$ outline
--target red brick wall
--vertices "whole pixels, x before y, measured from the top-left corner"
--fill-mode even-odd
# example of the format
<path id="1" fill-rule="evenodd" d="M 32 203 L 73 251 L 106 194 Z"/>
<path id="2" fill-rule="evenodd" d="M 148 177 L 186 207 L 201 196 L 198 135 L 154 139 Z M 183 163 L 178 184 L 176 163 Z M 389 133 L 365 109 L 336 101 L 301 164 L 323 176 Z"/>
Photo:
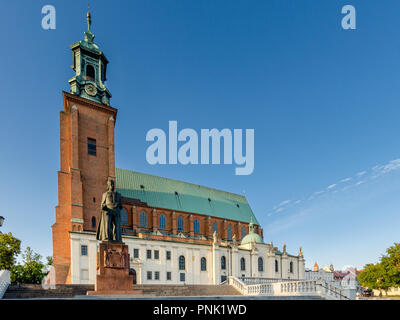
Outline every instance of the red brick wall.
<path id="1" fill-rule="evenodd" d="M 76 230 L 94 230 L 91 225 L 93 215 L 98 223 L 102 192 L 106 189 L 107 178 L 115 179 L 114 132 L 114 126 L 115 120 L 110 120 L 110 117 L 116 119 L 117 110 L 64 92 L 64 111 L 60 111 L 60 170 L 58 174 L 58 205 L 56 209 L 56 223 L 52 226 L 53 240 L 53 256 L 57 283 L 70 283 L 69 269 L 70 263 L 70 248 L 69 231 Z M 87 138 L 96 139 L 96 156 L 89 155 L 87 149 Z M 77 222 L 72 222 L 71 219 L 78 219 Z M 83 223 L 78 222 L 83 219 Z"/>
<path id="2" fill-rule="evenodd" d="M 130 228 L 137 232 L 141 230 L 155 231 L 155 230 L 159 229 L 159 215 L 164 214 L 166 218 L 166 230 L 159 230 L 174 234 L 178 234 L 177 227 L 177 222 L 180 216 L 184 219 L 184 234 L 187 235 L 204 236 L 212 239 L 213 228 L 212 227 L 214 222 L 217 222 L 219 239 L 227 239 L 228 231 L 228 225 L 232 225 L 232 235 L 236 235 L 237 242 L 241 240 L 241 230 L 244 226 L 247 235 L 248 231 L 248 223 L 241 222 L 214 217 L 210 217 L 206 215 L 185 212 L 173 211 L 165 209 L 141 206 L 134 206 L 127 204 L 123 204 L 128 214 L 128 228 Z M 140 227 L 140 212 L 145 212 L 147 216 L 147 227 L 145 228 Z M 191 231 L 195 218 L 200 222 L 200 234 L 195 234 Z M 262 236 L 262 230 L 256 226 L 255 231 Z"/>

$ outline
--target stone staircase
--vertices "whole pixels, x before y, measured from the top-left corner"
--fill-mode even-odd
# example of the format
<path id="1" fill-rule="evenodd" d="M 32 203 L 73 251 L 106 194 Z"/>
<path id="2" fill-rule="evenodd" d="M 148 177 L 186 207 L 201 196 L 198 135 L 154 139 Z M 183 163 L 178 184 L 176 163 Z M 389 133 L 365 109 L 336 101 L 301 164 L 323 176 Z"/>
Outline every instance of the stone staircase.
<path id="1" fill-rule="evenodd" d="M 41 285 L 29 284 L 11 284 L 4 295 L 3 299 L 34 299 L 71 298 L 85 296 L 87 291 L 94 290 L 94 285 L 57 285 L 55 289 L 44 289 Z M 159 296 L 234 296 L 241 295 L 236 289 L 228 285 L 135 285 L 134 290 L 142 290 L 142 295 L 158 297 Z"/>
<path id="2" fill-rule="evenodd" d="M 324 298 L 316 296 L 244 296 L 231 285 L 134 285 L 134 290 L 142 290 L 142 295 L 128 295 L 127 298 L 149 298 L 164 297 L 168 299 L 181 299 L 181 297 L 196 297 L 206 299 L 209 297 L 219 297 L 229 299 L 272 300 L 324 300 Z M 57 285 L 55 289 L 44 289 L 41 285 L 25 284 L 13 284 L 8 287 L 3 299 L 41 299 L 74 298 L 83 299 L 90 297 L 85 295 L 87 291 L 94 290 L 94 285 Z M 113 296 L 108 296 L 104 298 L 113 298 Z M 118 298 L 124 298 L 124 296 L 118 296 Z"/>
<path id="3" fill-rule="evenodd" d="M 235 296 L 242 294 L 232 286 L 228 285 L 134 285 L 134 289 L 142 290 L 143 295 L 150 296 Z"/>
<path id="4" fill-rule="evenodd" d="M 32 284 L 11 284 L 8 288 L 3 297 L 3 299 L 31 299 L 33 298 L 38 299 L 42 298 L 46 299 L 59 298 L 73 298 L 80 295 L 86 295 L 87 290 L 94 290 L 94 285 L 56 285 L 56 289 L 44 289 L 42 285 Z"/>

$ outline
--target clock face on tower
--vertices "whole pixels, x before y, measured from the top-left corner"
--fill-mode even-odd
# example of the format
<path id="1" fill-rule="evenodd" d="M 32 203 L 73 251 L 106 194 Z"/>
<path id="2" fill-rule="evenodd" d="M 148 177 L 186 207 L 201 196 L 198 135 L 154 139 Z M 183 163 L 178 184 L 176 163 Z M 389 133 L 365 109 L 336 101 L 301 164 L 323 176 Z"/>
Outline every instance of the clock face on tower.
<path id="1" fill-rule="evenodd" d="M 87 84 L 85 87 L 85 91 L 87 94 L 91 96 L 95 96 L 97 94 L 97 90 L 95 86 L 92 84 Z"/>

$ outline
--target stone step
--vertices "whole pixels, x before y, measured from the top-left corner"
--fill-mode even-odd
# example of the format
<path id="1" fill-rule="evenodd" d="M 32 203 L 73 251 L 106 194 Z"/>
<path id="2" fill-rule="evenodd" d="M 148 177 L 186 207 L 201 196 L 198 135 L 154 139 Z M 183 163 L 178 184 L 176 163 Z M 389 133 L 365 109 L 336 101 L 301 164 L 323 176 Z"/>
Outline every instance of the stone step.
<path id="1" fill-rule="evenodd" d="M 78 295 L 85 295 L 88 290 L 94 290 L 94 285 L 56 285 L 56 289 L 44 289 L 41 285 L 29 284 L 13 284 L 8 287 L 6 292 L 3 297 L 5 299 L 16 299 L 21 298 L 25 299 L 30 298 L 53 298 L 74 297 Z"/>
<path id="2" fill-rule="evenodd" d="M 135 285 L 134 288 L 137 289 L 142 290 L 143 295 L 166 296 L 217 296 L 238 295 L 242 295 L 236 289 L 231 286 L 227 285 Z"/>

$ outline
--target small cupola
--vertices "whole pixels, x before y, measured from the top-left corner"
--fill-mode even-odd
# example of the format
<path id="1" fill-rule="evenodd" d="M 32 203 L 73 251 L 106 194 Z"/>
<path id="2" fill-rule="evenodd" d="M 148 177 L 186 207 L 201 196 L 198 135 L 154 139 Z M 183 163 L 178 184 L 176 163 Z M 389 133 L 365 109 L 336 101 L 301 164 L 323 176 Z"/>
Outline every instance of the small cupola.
<path id="1" fill-rule="evenodd" d="M 87 25 L 88 27 L 84 34 L 84 39 L 75 43 L 70 46 L 73 54 L 73 61 L 72 68 L 75 72 L 75 74 L 69 81 L 71 93 L 82 97 L 102 104 L 109 105 L 111 94 L 105 85 L 108 60 L 100 49 L 94 42 L 95 37 L 91 30 L 92 20 L 91 13 L 87 12 Z"/>

